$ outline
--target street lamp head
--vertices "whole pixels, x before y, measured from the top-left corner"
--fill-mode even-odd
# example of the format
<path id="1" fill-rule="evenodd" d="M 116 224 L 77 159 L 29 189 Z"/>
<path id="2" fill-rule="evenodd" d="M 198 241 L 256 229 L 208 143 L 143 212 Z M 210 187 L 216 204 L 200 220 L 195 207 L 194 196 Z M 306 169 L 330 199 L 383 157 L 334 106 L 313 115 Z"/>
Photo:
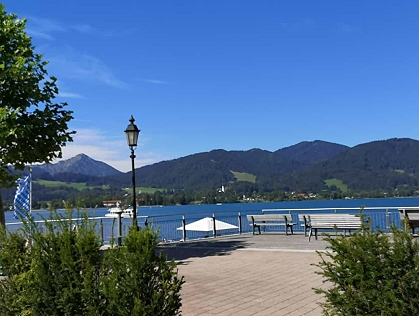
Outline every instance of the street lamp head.
<path id="1" fill-rule="evenodd" d="M 131 114 L 130 123 L 125 130 L 128 146 L 131 148 L 136 147 L 140 131 L 136 125 L 134 123 L 135 120 Z"/>

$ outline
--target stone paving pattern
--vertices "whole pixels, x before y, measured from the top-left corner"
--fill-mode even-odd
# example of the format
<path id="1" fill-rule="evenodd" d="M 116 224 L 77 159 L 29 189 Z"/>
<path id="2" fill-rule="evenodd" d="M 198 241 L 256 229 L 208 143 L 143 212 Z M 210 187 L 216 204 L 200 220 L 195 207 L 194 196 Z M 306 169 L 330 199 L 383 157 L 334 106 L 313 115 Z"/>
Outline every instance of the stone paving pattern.
<path id="1" fill-rule="evenodd" d="M 325 286 L 322 281 L 322 277 L 314 273 L 319 269 L 311 264 L 320 262 L 319 255 L 314 251 L 326 249 L 326 244 L 321 238 L 308 242 L 308 238 L 300 235 L 261 234 L 263 235 L 245 235 L 169 244 L 160 247 L 170 258 L 174 258 L 178 263 L 179 276 L 184 276 L 186 282 L 182 289 L 182 315 L 187 316 L 210 315 L 255 315 L 259 316 L 278 315 L 298 316 L 303 315 L 321 315 L 321 308 L 317 304 L 321 297 L 313 292 L 313 288 Z"/>

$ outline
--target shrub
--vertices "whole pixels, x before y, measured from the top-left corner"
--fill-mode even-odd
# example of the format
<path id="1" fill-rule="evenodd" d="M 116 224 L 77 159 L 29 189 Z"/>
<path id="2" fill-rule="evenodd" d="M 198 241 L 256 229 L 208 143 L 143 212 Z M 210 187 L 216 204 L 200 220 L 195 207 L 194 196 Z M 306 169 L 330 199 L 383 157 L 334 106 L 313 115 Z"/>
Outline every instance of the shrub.
<path id="1" fill-rule="evenodd" d="M 328 235 L 324 238 L 329 244 L 327 252 L 318 252 L 321 258 L 321 262 L 315 266 L 320 268 L 319 274 L 323 276 L 328 287 L 324 289 L 318 288 L 314 291 L 325 296 L 325 302 L 320 304 L 323 308 L 324 314 L 329 315 L 419 315 L 419 244 L 410 234 L 393 226 L 391 234 L 386 234 L 381 231 L 373 231 L 369 224 L 365 224 L 362 230 L 356 232 L 349 237 L 340 236 L 334 237 Z"/>
<path id="2" fill-rule="evenodd" d="M 117 315 L 122 316 L 127 315 L 164 315 L 169 316 L 178 314 L 181 306 L 180 291 L 184 280 L 177 277 L 176 266 L 174 261 L 168 262 L 166 258 L 161 253 L 156 255 L 156 249 L 158 237 L 157 232 L 153 231 L 152 227 L 137 231 L 135 228 L 131 227 L 128 236 L 125 238 L 123 246 L 107 253 L 104 258 L 104 263 L 102 271 L 101 291 L 108 300 L 107 309 L 110 315 Z"/>
<path id="3" fill-rule="evenodd" d="M 49 217 L 55 221 L 44 221 L 44 232 L 33 221 L 28 219 L 21 230 L 14 232 L 1 231 L 0 260 L 6 279 L 0 282 L 0 315 L 170 315 L 179 315 L 181 304 L 180 292 L 184 278 L 178 278 L 175 261 L 168 262 L 161 253 L 156 253 L 158 234 L 152 227 L 137 230 L 131 228 L 121 247 L 112 247 L 105 251 L 101 250 L 101 242 L 95 231 L 95 224 L 87 219 L 87 214 L 83 214 L 82 219 L 75 223 L 71 221 L 72 212 L 68 210 L 66 218 L 53 211 Z M 30 247 L 26 244 L 30 240 Z"/>

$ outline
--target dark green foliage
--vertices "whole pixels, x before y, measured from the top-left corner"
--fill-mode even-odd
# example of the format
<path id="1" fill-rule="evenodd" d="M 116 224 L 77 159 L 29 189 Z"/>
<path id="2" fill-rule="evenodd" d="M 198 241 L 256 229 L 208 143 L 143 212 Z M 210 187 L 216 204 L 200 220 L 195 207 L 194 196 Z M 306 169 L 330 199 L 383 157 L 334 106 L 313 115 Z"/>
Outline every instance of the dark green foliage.
<path id="1" fill-rule="evenodd" d="M 322 270 L 318 273 L 323 276 L 328 289 L 315 289 L 316 293 L 325 295 L 325 302 L 321 304 L 325 315 L 419 315 L 419 243 L 408 233 L 393 227 L 392 234 L 385 234 L 379 231 L 374 232 L 366 224 L 363 231 L 356 232 L 349 237 L 340 236 L 336 237 L 329 236 L 324 239 L 330 244 L 326 253 L 318 252 L 322 260 L 317 266 Z"/>
<path id="2" fill-rule="evenodd" d="M 123 315 L 178 315 L 181 305 L 180 291 L 184 278 L 178 278 L 175 263 L 167 261 L 162 254 L 156 254 L 158 233 L 149 228 L 137 230 L 131 229 L 122 246 L 111 248 L 105 251 L 101 249 L 101 242 L 95 232 L 94 224 L 87 219 L 87 215 L 77 214 L 82 220 L 70 221 L 72 212 L 68 210 L 66 219 L 53 211 L 50 218 L 55 221 L 45 221 L 43 231 L 32 221 L 27 221 L 23 229 L 16 232 L 1 231 L 0 260 L 6 280 L 0 281 L 0 316 L 17 315 L 100 315 L 104 316 Z"/>
<path id="3" fill-rule="evenodd" d="M 101 287 L 101 291 L 108 300 L 107 311 L 110 315 L 154 315 L 169 316 L 178 314 L 181 306 L 180 292 L 182 284 L 184 283 L 183 278 L 177 278 L 176 262 L 168 262 L 162 253 L 156 254 L 155 250 L 157 245 L 158 234 L 150 228 L 138 231 L 131 227 L 129 234 L 125 239 L 123 247 L 119 248 L 107 253 L 104 260 L 104 269 Z"/>
<path id="4" fill-rule="evenodd" d="M 3 228 L 2 233 L 2 249 L 0 253 L 0 261 L 3 267 L 3 272 L 9 278 L 0 284 L 0 315 L 30 314 L 35 315 L 98 315 L 89 310 L 99 306 L 101 296 L 97 286 L 100 279 L 99 271 L 101 256 L 100 250 L 101 244 L 95 233 L 93 224 L 85 218 L 77 222 L 70 221 L 72 211 L 68 211 L 68 215 L 65 219 L 53 212 L 49 218 L 55 221 L 45 221 L 43 233 L 32 220 L 27 222 L 22 230 L 7 234 Z"/>
<path id="5" fill-rule="evenodd" d="M 68 123 L 73 119 L 72 111 L 67 110 L 67 103 L 55 103 L 55 99 L 58 94 L 57 80 L 54 76 L 49 76 L 46 67 L 48 62 L 44 61 L 42 55 L 36 52 L 30 37 L 25 33 L 26 19 L 19 19 L 17 15 L 6 13 L 4 4 L 0 4 L 0 60 L 0 176 L 0 188 L 14 187 L 17 176 L 16 171 L 22 171 L 28 165 L 36 163 L 50 162 L 57 158 L 63 158 L 61 149 L 67 142 L 71 142 L 74 131 L 68 131 Z M 0 214 L 0 224 L 5 226 L 5 216 Z M 3 213 L 3 203 L 0 199 L 0 213 Z"/>
<path id="6" fill-rule="evenodd" d="M 13 187 L 16 174 L 11 170 L 23 170 L 27 164 L 50 162 L 56 158 L 62 158 L 61 147 L 65 145 L 68 141 L 72 141 L 72 136 L 75 132 L 68 131 L 68 124 L 72 118 L 72 111 L 66 110 L 67 103 L 55 103 L 55 99 L 58 94 L 57 79 L 49 76 L 46 67 L 48 62 L 44 61 L 42 54 L 36 53 L 30 37 L 26 33 L 26 19 L 19 19 L 17 15 L 6 13 L 4 4 L 0 4 L 0 21 L 2 26 L 0 30 L 0 92 L 0 145 L 2 149 L 0 157 L 0 181 L 1 187 Z M 13 169 L 8 168 L 13 165 Z"/>

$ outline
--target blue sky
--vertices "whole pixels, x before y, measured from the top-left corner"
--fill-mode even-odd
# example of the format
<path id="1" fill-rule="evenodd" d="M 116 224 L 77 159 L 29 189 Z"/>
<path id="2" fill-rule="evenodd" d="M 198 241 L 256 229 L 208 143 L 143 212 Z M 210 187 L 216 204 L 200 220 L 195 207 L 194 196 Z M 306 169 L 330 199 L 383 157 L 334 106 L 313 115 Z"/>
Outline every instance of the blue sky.
<path id="1" fill-rule="evenodd" d="M 243 150 L 258 148 L 272 151 L 304 141 L 322 140 L 353 146 L 362 143 L 396 137 L 419 138 L 418 110 L 419 90 L 419 3 L 412 1 L 215 1 L 191 1 L 78 0 L 59 2 L 55 0 L 6 0 L 6 11 L 27 18 L 27 30 L 37 49 L 49 61 L 48 72 L 58 78 L 60 101 L 66 101 L 75 115 L 70 127 L 78 132 L 73 142 L 63 149 L 64 159 L 82 153 L 113 166 L 122 171 L 130 171 L 129 150 L 123 133 L 132 114 L 141 130 L 139 145 L 136 150 L 136 167 L 214 149 Z"/>

